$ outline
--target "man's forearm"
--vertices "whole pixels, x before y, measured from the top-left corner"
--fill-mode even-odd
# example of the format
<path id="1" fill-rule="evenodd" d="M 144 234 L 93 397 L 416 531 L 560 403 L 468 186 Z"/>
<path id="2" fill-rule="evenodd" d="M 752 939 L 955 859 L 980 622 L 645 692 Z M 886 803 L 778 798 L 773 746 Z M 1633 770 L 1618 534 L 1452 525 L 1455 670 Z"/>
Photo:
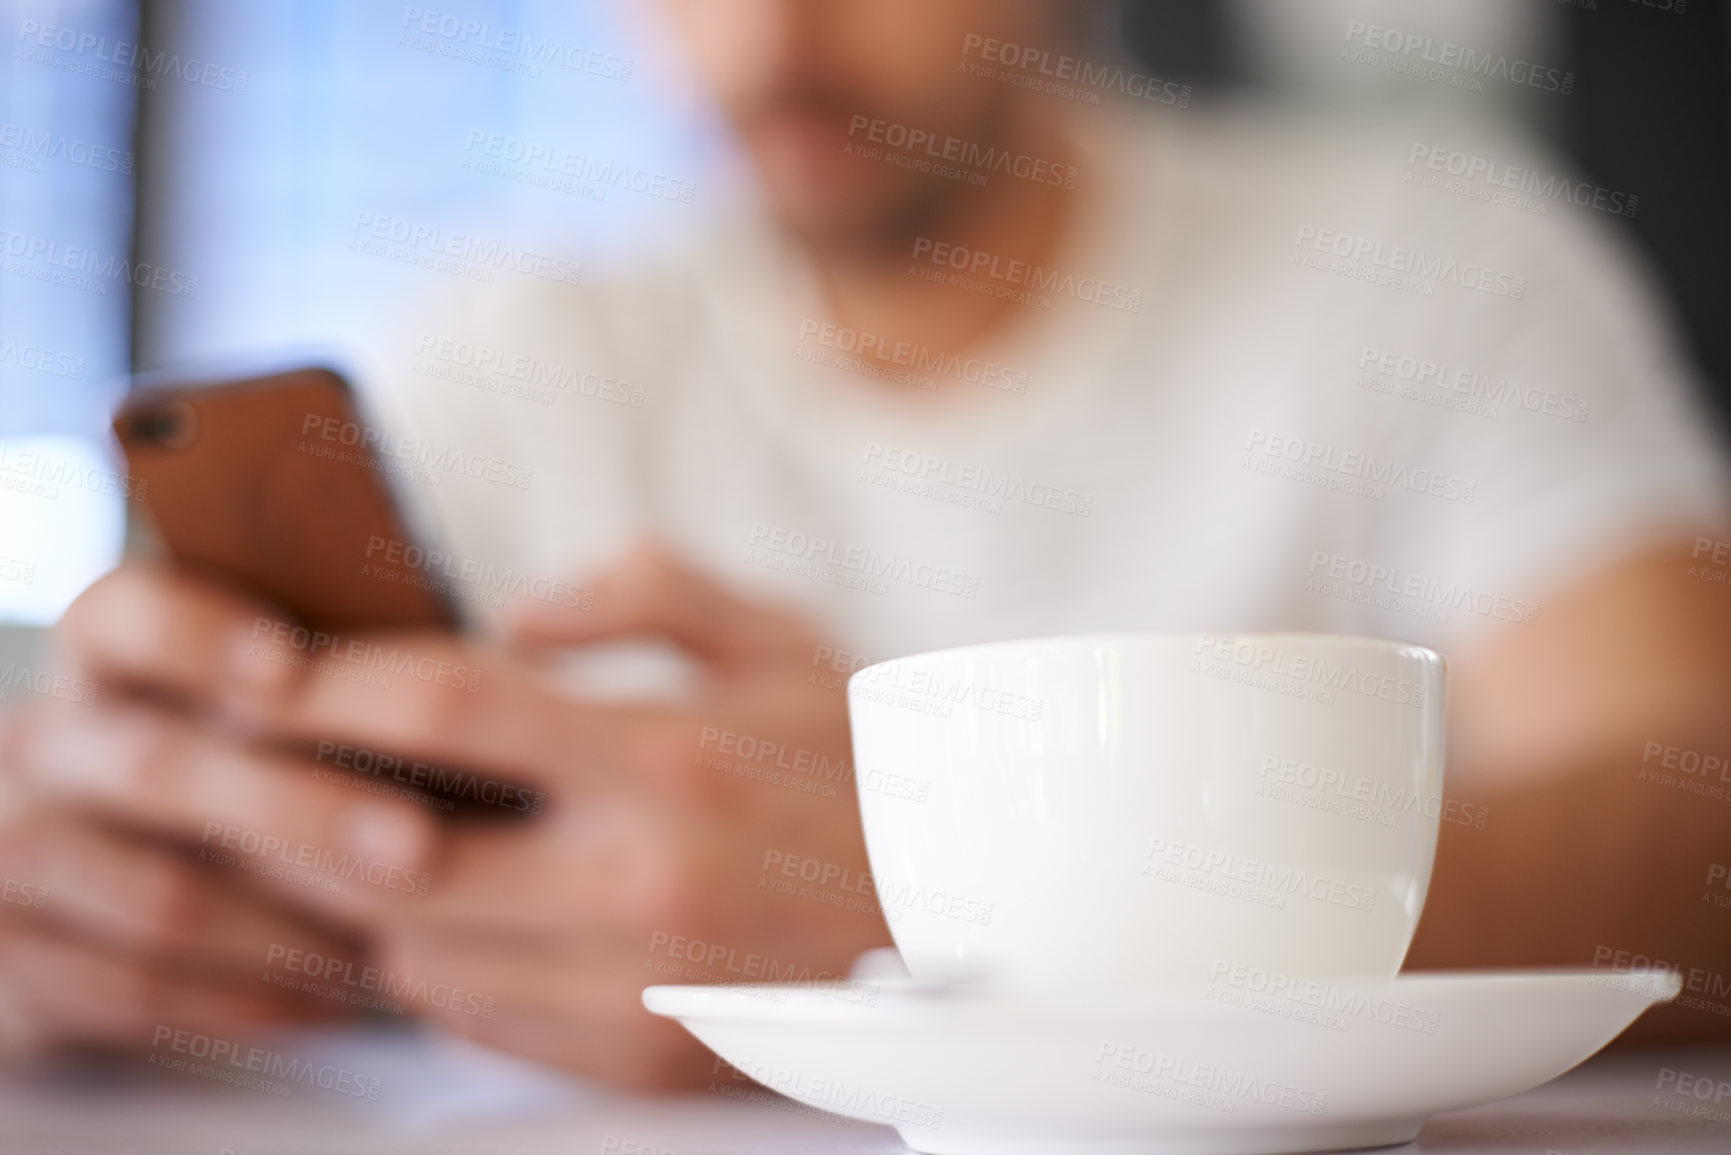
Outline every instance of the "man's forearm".
<path id="1" fill-rule="evenodd" d="M 1407 963 L 1412 967 L 1563 966 L 1677 970 L 1686 986 L 1676 1004 L 1646 1016 L 1640 1030 L 1678 1034 L 1731 1034 L 1731 695 L 1731 592 L 1691 571 L 1686 547 L 1628 559 L 1546 602 L 1537 629 L 1512 628 L 1459 670 L 1451 686 L 1450 797 L 1484 814 L 1482 827 L 1444 821 L 1427 909 Z"/>
<path id="2" fill-rule="evenodd" d="M 1407 966 L 1420 969 L 1520 966 L 1594 966 L 1617 970 L 1674 969 L 1686 984 L 1677 1004 L 1649 1013 L 1638 1030 L 1676 1035 L 1731 1034 L 1731 891 L 1724 876 L 1731 861 L 1731 780 L 1662 767 L 1663 757 L 1639 743 L 1562 778 L 1451 796 L 1483 819 L 1483 827 L 1443 821 L 1435 875 Z"/>

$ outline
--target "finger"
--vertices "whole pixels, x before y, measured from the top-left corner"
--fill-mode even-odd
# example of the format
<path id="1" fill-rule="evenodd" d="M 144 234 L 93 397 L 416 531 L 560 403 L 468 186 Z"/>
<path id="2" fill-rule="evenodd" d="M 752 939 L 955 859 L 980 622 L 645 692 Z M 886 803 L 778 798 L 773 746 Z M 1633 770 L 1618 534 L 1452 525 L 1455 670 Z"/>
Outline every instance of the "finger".
<path id="1" fill-rule="evenodd" d="M 413 869 L 429 854 L 436 834 L 431 816 L 404 802 L 357 793 L 335 782 L 312 779 L 303 765 L 282 756 L 247 748 L 182 718 L 142 706 L 123 705 L 91 712 L 57 704 L 30 713 L 12 754 L 34 789 L 60 805 L 91 810 L 123 824 L 213 850 L 282 857 L 290 861 L 337 855 Z"/>
<path id="2" fill-rule="evenodd" d="M 283 669 L 250 659 L 247 651 L 253 633 L 274 627 L 275 619 L 266 608 L 222 587 L 167 568 L 124 566 L 96 582 L 67 609 L 56 634 L 76 669 L 98 685 L 109 683 L 152 690 L 190 701 L 223 701 L 232 692 L 257 681 L 267 687 L 285 676 Z"/>
<path id="3" fill-rule="evenodd" d="M 191 1030 L 227 1038 L 262 1025 L 331 1015 L 329 1008 L 279 999 L 264 985 L 241 991 L 187 982 L 163 972 L 101 955 L 34 929 L 0 922 L 0 1048 L 15 1054 L 35 1052 L 63 1045 L 90 1044 L 148 1048 L 163 1028 Z"/>
<path id="4" fill-rule="evenodd" d="M 23 706 L 0 708 L 0 823 L 10 822 L 16 815 L 23 813 L 27 803 L 19 756 L 30 711 Z"/>
<path id="5" fill-rule="evenodd" d="M 375 750 L 422 755 L 447 754 L 445 743 L 419 740 L 445 733 L 469 735 L 470 700 L 463 695 L 480 687 L 484 673 L 471 653 L 447 635 L 430 632 L 340 636 L 295 627 L 224 590 L 172 572 L 134 567 L 118 571 L 87 591 L 65 618 L 66 642 L 92 676 L 155 689 L 217 707 L 225 718 L 254 733 L 280 723 L 278 736 L 298 737 L 310 745 L 374 737 L 373 720 L 382 721 Z M 488 699 L 521 705 L 503 719 L 512 734 L 523 734 L 525 746 L 540 750 L 566 746 L 563 732 L 547 740 L 543 727 L 527 726 L 548 716 L 535 706 L 548 695 L 523 679 L 533 671 L 501 671 L 503 683 Z M 470 744 L 476 755 L 497 749 L 490 734 Z M 387 700 L 396 706 L 378 714 L 378 703 Z M 330 732 L 322 721 L 329 706 Z"/>
<path id="6" fill-rule="evenodd" d="M 763 899 L 761 857 L 767 848 L 834 859 L 850 846 L 864 859 L 856 811 L 845 791 L 846 755 L 815 757 L 810 752 L 832 750 L 835 734 L 825 727 L 748 725 L 757 735 L 774 735 L 761 761 L 749 762 L 733 747 L 712 740 L 722 728 L 668 713 L 635 737 L 630 750 L 630 788 L 596 789 L 569 804 L 552 807 L 530 828 L 471 826 L 447 829 L 429 896 L 414 906 L 412 917 L 483 929 L 532 931 L 565 926 L 650 929 L 724 923 L 738 906 Z"/>
<path id="7" fill-rule="evenodd" d="M 0 831 L 0 875 L 17 895 L 13 902 L 59 933 L 116 957 L 136 957 L 192 976 L 248 976 L 253 982 L 273 948 L 336 953 L 347 949 L 346 944 L 312 927 L 306 920 L 221 883 L 174 852 L 64 816 L 49 816 L 28 828 Z"/>
<path id="8" fill-rule="evenodd" d="M 579 806 L 564 808 L 531 830 L 477 826 L 451 831 L 438 865 L 438 877 L 425 899 L 403 912 L 407 921 L 483 933 L 542 935 L 581 926 L 589 930 L 687 925 L 700 901 L 690 880 L 710 877 L 695 860 L 705 854 L 704 825 L 682 822 L 626 796 L 600 795 Z"/>
<path id="9" fill-rule="evenodd" d="M 575 646 L 632 637 L 655 636 L 665 638 L 712 665 L 737 667 L 793 656 L 808 660 L 815 636 L 805 623 L 789 611 L 742 598 L 711 577 L 691 567 L 660 546 L 648 543 L 636 545 L 593 582 L 592 609 L 528 600 L 514 607 L 507 620 L 507 635 L 524 646 Z"/>
<path id="10" fill-rule="evenodd" d="M 662 1089 L 693 1084 L 713 1068 L 710 1054 L 675 1023 L 648 1013 L 641 1004 L 641 990 L 647 983 L 640 956 L 628 943 L 563 937 L 534 944 L 518 943 L 502 945 L 461 935 L 416 932 L 392 938 L 381 956 L 389 973 L 425 979 L 426 989 L 443 991 L 439 1004 L 419 1008 L 430 1021 L 496 1048 L 636 1089 Z"/>
<path id="11" fill-rule="evenodd" d="M 499 652 L 483 652 L 447 634 L 416 632 L 366 635 L 340 647 L 339 654 L 358 654 L 355 663 L 342 656 L 294 670 L 290 678 L 238 706 L 254 729 L 309 747 L 321 761 L 345 746 L 363 751 L 374 762 L 382 755 L 398 777 L 418 786 L 509 807 L 522 804 L 521 795 L 502 790 L 507 784 L 545 788 L 581 777 L 587 781 L 621 775 L 632 736 L 659 715 L 653 707 L 584 704 L 558 693 L 539 670 Z M 396 766 L 391 759 L 411 759 L 422 766 Z"/>

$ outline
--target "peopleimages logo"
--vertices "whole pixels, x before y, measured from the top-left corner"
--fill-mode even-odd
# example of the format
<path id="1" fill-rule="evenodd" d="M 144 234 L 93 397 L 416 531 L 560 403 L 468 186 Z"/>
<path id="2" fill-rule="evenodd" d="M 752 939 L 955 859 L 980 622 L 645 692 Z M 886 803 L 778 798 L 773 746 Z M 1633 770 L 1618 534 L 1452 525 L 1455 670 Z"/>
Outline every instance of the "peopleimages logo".
<path id="1" fill-rule="evenodd" d="M 1156 103 L 1186 107 L 1190 103 L 1192 87 L 1109 64 L 1097 63 L 1030 45 L 1021 45 L 970 32 L 964 36 L 963 58 L 977 55 L 985 64 L 1001 66 L 1003 73 L 964 60 L 964 68 L 974 75 L 1014 83 L 1019 87 L 1041 90 L 1090 104 L 1101 104 L 1100 92 L 1112 92 Z"/>
<path id="2" fill-rule="evenodd" d="M 417 657 L 412 653 L 359 638 L 318 631 L 265 616 L 257 616 L 250 636 L 255 643 L 265 637 L 280 650 L 273 651 L 257 645 L 249 647 L 245 655 L 317 673 L 362 674 L 370 670 L 413 677 L 422 681 L 472 692 L 479 690 L 482 669 L 427 657 Z M 351 670 L 332 665 L 338 662 L 346 664 Z"/>
<path id="3" fill-rule="evenodd" d="M 507 269 L 557 283 L 576 284 L 581 280 L 582 264 L 552 254 L 539 252 L 421 223 L 365 211 L 356 211 L 349 248 L 375 255 L 396 256 L 386 245 L 401 246 L 400 260 L 485 281 L 491 280 L 491 270 Z M 367 241 L 376 241 L 380 244 L 368 247 Z"/>
<path id="4" fill-rule="evenodd" d="M 309 977 L 325 984 L 337 983 L 368 994 L 376 994 L 386 999 L 414 1002 L 471 1016 L 492 1019 L 494 1010 L 495 998 L 445 984 L 435 984 L 374 966 L 359 966 L 352 960 L 273 943 L 267 950 L 266 965 Z"/>
<path id="5" fill-rule="evenodd" d="M 1731 908 L 1731 868 L 1722 863 L 1709 863 L 1707 871 L 1705 889 L 1701 902 L 1722 908 Z M 1716 889 L 1723 890 L 1724 894 L 1716 893 Z"/>
<path id="6" fill-rule="evenodd" d="M 1287 679 L 1323 690 L 1340 690 L 1415 708 L 1424 705 L 1423 685 L 1402 679 L 1359 670 L 1347 664 L 1312 655 L 1292 655 L 1277 646 L 1229 636 L 1203 634 L 1198 637 L 1194 651 L 1203 661 L 1241 670 L 1247 674 Z M 1192 671 L 1212 673 L 1208 668 Z"/>
<path id="7" fill-rule="evenodd" d="M 751 951 L 742 951 L 737 946 L 694 938 L 656 929 L 651 935 L 645 970 L 679 974 L 713 984 L 717 978 L 729 975 L 751 983 L 820 983 L 829 985 L 829 993 L 843 1001 L 875 1006 L 879 988 L 874 984 L 856 981 L 822 969 L 814 971 L 808 963 L 785 961 Z M 669 959 L 692 964 L 697 970 L 659 965 L 655 955 L 664 955 Z"/>
<path id="8" fill-rule="evenodd" d="M 1261 429 L 1252 429 L 1247 436 L 1245 465 L 1271 474 L 1382 500 L 1388 489 L 1403 489 L 1465 504 L 1472 503 L 1476 495 L 1476 482 L 1425 467 L 1409 467 L 1406 463 Z M 1281 464 L 1291 468 L 1282 473 Z"/>
<path id="9" fill-rule="evenodd" d="M 1286 1002 L 1317 1010 L 1323 1014 L 1363 1019 L 1425 1034 L 1436 1034 L 1440 1021 L 1439 1013 L 1376 993 L 1319 980 L 1301 978 L 1245 964 L 1216 960 L 1211 969 L 1210 982 L 1217 986 L 1209 995 L 1218 1001 L 1217 988 L 1222 986 L 1265 998 L 1273 1005 Z"/>
<path id="10" fill-rule="evenodd" d="M 31 171 L 41 171 L 41 159 L 57 159 L 73 165 L 126 175 L 133 173 L 134 153 L 46 131 L 40 131 L 8 121 L 0 125 L 0 148 L 15 150 L 36 163 L 29 166 Z"/>
<path id="11" fill-rule="evenodd" d="M 1306 224 L 1299 228 L 1294 245 L 1352 263 L 1339 271 L 1348 276 L 1356 268 L 1366 280 L 1384 279 L 1394 287 L 1404 287 L 1407 280 L 1431 293 L 1437 283 L 1452 284 L 1462 288 L 1517 300 L 1525 297 L 1525 277 L 1400 245 L 1386 245 L 1382 240 Z"/>
<path id="12" fill-rule="evenodd" d="M 1659 1067 L 1654 1089 L 1667 1092 L 1669 1097 L 1655 1094 L 1650 1104 L 1674 1114 L 1682 1114 L 1719 1123 L 1731 1123 L 1731 1110 L 1718 1106 L 1731 1098 L 1731 1079 L 1718 1078 L 1710 1074 L 1696 1074 L 1667 1067 Z"/>
<path id="13" fill-rule="evenodd" d="M 303 417 L 301 433 L 303 438 L 318 440 L 360 450 L 358 461 L 363 461 L 368 453 L 387 459 L 406 461 L 448 474 L 455 473 L 477 480 L 484 480 L 516 488 L 527 488 L 533 476 L 533 467 L 419 439 L 401 437 L 391 432 L 308 411 Z"/>
<path id="14" fill-rule="evenodd" d="M 1001 511 L 1000 500 L 1086 517 L 1092 512 L 1093 495 L 1075 490 L 937 456 L 872 441 L 866 445 L 862 462 L 867 469 L 861 478 L 881 485 L 904 479 L 916 486 L 908 491 L 952 499 L 961 504 L 974 504 L 959 499 L 966 494 L 983 499 L 980 507 L 995 513 Z M 933 489 L 937 486 L 949 487 L 957 492 L 947 495 Z"/>
<path id="15" fill-rule="evenodd" d="M 1302 867 L 1242 856 L 1222 849 L 1154 838 L 1142 874 L 1166 882 L 1175 882 L 1192 888 L 1244 899 L 1277 909 L 1284 909 L 1283 896 L 1300 896 L 1364 913 L 1374 913 L 1377 895 L 1375 888 L 1316 873 Z M 1264 894 L 1230 888 L 1229 883 L 1240 883 L 1251 888 L 1259 888 Z M 1178 872 L 1191 872 L 1188 879 Z"/>
<path id="16" fill-rule="evenodd" d="M 0 553 L 0 581 L 10 582 L 23 585 L 34 584 L 37 566 L 36 561 L 30 561 Z"/>
<path id="17" fill-rule="evenodd" d="M 154 1027 L 150 1065 L 200 1074 L 226 1082 L 236 1082 L 239 1073 L 253 1073 L 281 1083 L 266 1087 L 274 1093 L 288 1094 L 287 1084 L 301 1084 L 375 1101 L 381 1096 L 381 1080 L 328 1064 L 317 1064 L 309 1059 L 161 1024 Z M 203 1062 L 203 1066 L 161 1054 L 165 1052 Z"/>
<path id="18" fill-rule="evenodd" d="M 1717 776 L 1720 781 L 1731 782 L 1731 755 L 1715 755 L 1650 740 L 1645 743 L 1641 762 L 1648 763 L 1656 759 L 1663 769 L 1679 771 L 1686 775 Z"/>
<path id="19" fill-rule="evenodd" d="M 1731 997 L 1731 973 L 1710 971 L 1700 967 L 1683 968 L 1681 964 L 1601 944 L 1595 946 L 1592 966 L 1596 968 L 1608 966 L 1613 975 L 1628 976 L 1638 979 L 1674 974 L 1683 991 L 1672 1002 L 1672 1006 L 1701 1011 L 1720 1016 L 1731 1016 L 1731 1002 L 1720 1001 Z"/>
<path id="20" fill-rule="evenodd" d="M 11 700 L 17 692 L 30 693 L 62 701 L 86 705 L 95 704 L 99 688 L 96 684 L 74 676 L 42 670 L 34 670 L 31 666 L 12 663 L 0 670 L 0 705 Z"/>
<path id="21" fill-rule="evenodd" d="M 1529 626 L 1536 625 L 1539 608 L 1537 603 L 1473 588 L 1465 582 L 1444 582 L 1391 566 L 1314 549 L 1311 557 L 1305 589 L 1384 609 L 1404 610 L 1402 598 L 1444 611 L 1432 620 L 1446 621 L 1450 609 L 1464 609 L 1479 616 Z M 1332 583 L 1344 583 L 1354 591 Z"/>
<path id="22" fill-rule="evenodd" d="M 425 896 L 433 880 L 428 873 L 368 859 L 346 852 L 340 854 L 312 843 L 289 841 L 282 836 L 243 828 L 212 820 L 206 822 L 201 842 L 207 847 L 214 845 L 222 850 L 234 851 L 255 860 L 254 867 L 271 863 L 313 871 L 332 879 L 359 880 L 394 891 Z M 200 861 L 221 861 L 224 857 L 205 850 L 200 853 Z"/>
<path id="23" fill-rule="evenodd" d="M 917 158 L 920 162 L 956 165 L 982 181 L 985 175 L 995 173 L 1067 188 L 1075 188 L 1080 171 L 1075 167 L 950 136 L 939 137 L 934 131 L 855 114 L 850 121 L 849 138 L 863 133 L 864 140 L 857 143 L 851 139 L 843 152 L 871 159 L 889 159 L 868 148 L 868 144 L 883 145 L 909 158 Z"/>
<path id="24" fill-rule="evenodd" d="M 107 79 L 131 79 L 125 74 L 135 71 L 142 85 L 149 89 L 157 77 L 172 76 L 189 83 L 240 94 L 246 92 L 249 76 L 246 70 L 229 68 L 162 50 L 153 53 L 148 47 L 27 19 L 21 22 L 17 39 L 35 47 L 58 50 L 85 63 L 68 71 L 100 75 Z M 119 66 L 119 72 L 114 72 L 86 63 L 91 60 Z"/>
<path id="25" fill-rule="evenodd" d="M 915 239 L 912 251 L 913 261 L 955 271 L 952 282 L 960 287 L 972 288 L 990 283 L 994 295 L 1046 307 L 1050 296 L 1067 296 L 1081 302 L 1121 311 L 1138 312 L 1143 298 L 1142 290 L 1129 288 L 1089 276 L 1078 278 L 1072 273 L 1016 259 L 1004 260 L 997 254 L 920 236 Z"/>
<path id="26" fill-rule="evenodd" d="M 1347 22 L 1345 37 L 1348 47 L 1342 49 L 1341 57 L 1482 92 L 1485 79 L 1498 79 L 1568 96 L 1573 91 L 1576 73 L 1521 60 L 1418 33 L 1411 33 L 1355 19 Z M 1353 44 L 1373 52 L 1354 52 Z M 1379 58 L 1374 52 L 1388 54 Z"/>
<path id="27" fill-rule="evenodd" d="M 508 59 L 514 58 L 530 76 L 540 75 L 529 66 L 554 65 L 573 71 L 622 82 L 630 80 L 633 60 L 566 43 L 551 36 L 536 36 L 533 32 L 495 26 L 488 22 L 413 6 L 404 7 L 400 26 L 410 32 L 443 40 L 450 50 L 436 54 L 453 55 L 479 63 L 490 62 L 483 56 L 468 57 L 464 51 L 487 50 Z M 411 42 L 410 47 L 425 48 L 431 46 Z"/>
<path id="28" fill-rule="evenodd" d="M 562 147 L 476 128 L 467 134 L 464 168 L 547 186 L 557 191 L 576 192 L 586 187 L 594 195 L 591 199 L 602 199 L 605 188 L 621 188 L 648 197 L 688 204 L 693 202 L 695 187 L 691 181 Z"/>
<path id="29" fill-rule="evenodd" d="M 9 878 L 5 878 L 0 886 L 0 902 L 5 902 L 38 910 L 46 909 L 49 897 L 47 890 L 33 884 Z"/>
<path id="30" fill-rule="evenodd" d="M 944 1108 L 926 1104 L 845 1082 L 839 1078 L 815 1077 L 803 1070 L 793 1070 L 742 1060 L 737 1069 L 759 1083 L 789 1098 L 855 1117 L 869 1116 L 876 1121 L 901 1127 L 916 1127 L 933 1130 L 941 1127 Z"/>
<path id="31" fill-rule="evenodd" d="M 946 707 L 965 706 L 985 713 L 1038 722 L 1044 711 L 1044 699 L 976 682 L 968 678 L 947 676 L 939 669 L 892 661 L 871 665 L 851 678 L 851 691 L 855 696 L 871 700 L 890 700 L 885 694 L 900 693 Z"/>
<path id="32" fill-rule="evenodd" d="M 853 767 L 850 758 L 829 754 L 712 726 L 704 726 L 700 732 L 699 751 L 710 751 L 738 761 L 843 783 L 853 779 Z"/>
<path id="33" fill-rule="evenodd" d="M 1267 755 L 1259 766 L 1256 794 L 1386 826 L 1396 826 L 1402 817 L 1413 815 L 1484 830 L 1489 809 L 1433 794 L 1427 795 L 1362 775 L 1350 775 L 1336 768 Z"/>
<path id="34" fill-rule="evenodd" d="M 1551 174 L 1541 176 L 1537 170 L 1451 149 L 1414 142 L 1410 149 L 1407 183 L 1414 183 L 1415 169 L 1421 165 L 1430 172 L 1458 178 L 1459 189 L 1443 182 L 1426 185 L 1545 214 L 1550 201 L 1566 200 L 1578 206 L 1634 218 L 1639 200 L 1638 196 Z"/>
<path id="35" fill-rule="evenodd" d="M 1569 421 L 1586 422 L 1591 412 L 1591 401 L 1578 396 L 1511 382 L 1505 377 L 1495 378 L 1467 367 L 1453 366 L 1410 353 L 1364 345 L 1359 355 L 1360 385 L 1373 390 L 1430 400 L 1424 389 L 1438 390 L 1438 405 L 1493 418 L 1499 413 L 1488 405 L 1504 405 Z"/>
<path id="36" fill-rule="evenodd" d="M 645 387 L 595 372 L 549 362 L 535 356 L 474 341 L 423 333 L 416 342 L 415 355 L 431 361 L 417 363 L 432 366 L 433 361 L 451 367 L 444 374 L 430 373 L 476 388 L 519 395 L 553 405 L 556 391 L 605 402 L 642 408 L 646 394 Z M 521 385 L 521 390 L 492 379 L 499 376 Z"/>
<path id="37" fill-rule="evenodd" d="M 866 584 L 861 587 L 882 594 L 884 581 L 904 583 L 918 588 L 970 598 L 977 596 L 979 576 L 927 562 L 919 562 L 894 554 L 885 554 L 868 547 L 846 545 L 826 537 L 755 523 L 749 538 L 751 552 L 746 559 L 769 568 L 780 569 L 816 577 L 826 572 L 852 579 L 834 582 L 843 585 Z M 805 564 L 792 567 L 765 561 L 770 555 Z M 826 567 L 814 571 L 811 566 Z"/>
<path id="38" fill-rule="evenodd" d="M 86 363 L 83 357 L 74 354 L 59 352 L 31 344 L 20 344 L 13 339 L 0 340 L 0 365 L 15 365 L 21 368 L 56 376 L 83 379 Z"/>
<path id="39" fill-rule="evenodd" d="M 321 763 L 328 761 L 338 768 L 383 779 L 386 775 L 417 790 L 436 791 L 442 803 L 460 799 L 538 815 L 545 807 L 545 794 L 491 778 L 484 779 L 472 772 L 449 768 L 340 743 L 326 739 L 318 742 L 314 760 Z"/>
<path id="40" fill-rule="evenodd" d="M 888 365 L 911 374 L 929 374 L 1016 394 L 1026 394 L 1029 384 L 1029 373 L 997 362 L 945 352 L 884 335 L 809 319 L 802 322 L 800 334 L 801 350 L 808 342 L 822 350 L 832 349 L 846 357 L 840 363 L 844 367 L 859 367 L 864 371 L 871 371 L 880 365 Z M 814 354 L 807 359 L 822 363 Z"/>
<path id="41" fill-rule="evenodd" d="M 431 590 L 461 600 L 501 608 L 510 599 L 540 601 L 591 612 L 594 605 L 594 589 L 527 573 L 516 568 L 459 556 L 404 541 L 370 534 L 360 575 Z"/>
<path id="42" fill-rule="evenodd" d="M 60 496 L 63 488 L 142 501 L 148 488 L 148 480 L 137 480 L 108 470 L 87 468 L 70 456 L 62 457 L 45 450 L 20 449 L 0 443 L 0 488 L 55 500 Z"/>
<path id="43" fill-rule="evenodd" d="M 1176 1084 L 1183 1089 L 1208 1093 L 1191 1101 L 1228 1113 L 1234 1112 L 1238 1102 L 1248 1099 L 1269 1106 L 1311 1115 L 1322 1115 L 1327 1107 L 1325 1093 L 1226 1069 L 1219 1066 L 1123 1043 L 1102 1042 L 1098 1048 L 1092 1080 L 1148 1093 L 1158 1093 L 1159 1083 Z"/>
<path id="44" fill-rule="evenodd" d="M 0 229 L 0 256 L 18 259 L 6 261 L 5 272 L 104 296 L 110 283 L 117 281 L 189 298 L 196 297 L 199 283 L 196 276 L 129 258 L 103 254 L 86 247 L 62 244 L 57 240 L 39 235 Z"/>

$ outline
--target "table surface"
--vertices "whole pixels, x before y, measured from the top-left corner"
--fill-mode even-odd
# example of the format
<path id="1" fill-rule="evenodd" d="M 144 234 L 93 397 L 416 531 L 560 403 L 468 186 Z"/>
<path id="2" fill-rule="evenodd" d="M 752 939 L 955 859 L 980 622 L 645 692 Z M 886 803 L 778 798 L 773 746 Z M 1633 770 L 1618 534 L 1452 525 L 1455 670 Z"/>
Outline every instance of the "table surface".
<path id="1" fill-rule="evenodd" d="M 835 1119 L 728 1079 L 711 1091 L 675 1097 L 628 1096 L 566 1079 L 448 1038 L 396 1029 L 300 1036 L 283 1047 L 378 1080 L 381 1093 L 375 1103 L 302 1085 L 287 1098 L 221 1085 L 190 1075 L 122 1065 L 81 1066 L 0 1076 L 0 1152 L 4 1155 L 478 1155 L 748 1155 L 868 1155 L 906 1151 L 890 1128 Z M 1604 1054 L 1546 1086 L 1502 1102 L 1432 1118 L 1416 1142 L 1392 1151 L 1559 1155 L 1731 1152 L 1731 1046 L 1642 1049 Z M 1694 1094 L 1679 1094 L 1666 1069 L 1695 1077 Z"/>

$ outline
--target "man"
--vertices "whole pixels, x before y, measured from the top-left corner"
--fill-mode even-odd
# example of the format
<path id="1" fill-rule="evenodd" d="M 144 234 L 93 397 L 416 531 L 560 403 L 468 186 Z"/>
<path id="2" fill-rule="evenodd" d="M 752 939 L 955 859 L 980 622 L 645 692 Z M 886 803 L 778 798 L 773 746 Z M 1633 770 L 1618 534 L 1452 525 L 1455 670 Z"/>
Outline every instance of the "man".
<path id="1" fill-rule="evenodd" d="M 1409 966 L 1628 965 L 1639 958 L 1725 976 L 1724 912 L 1702 896 L 1729 853 L 1730 803 L 1687 786 L 1731 749 L 1731 599 L 1719 584 L 1723 475 L 1690 410 L 1663 332 L 1612 240 L 1576 216 L 1523 214 L 1426 186 L 1430 151 L 1464 130 L 1332 133 L 1311 125 L 1180 114 L 1177 86 L 1084 73 L 1064 49 L 1058 3 L 668 0 L 666 17 L 751 158 L 760 203 L 699 248 L 582 299 L 480 296 L 411 328 L 381 355 L 382 403 L 403 432 L 529 469 L 527 488 L 451 478 L 429 503 L 479 626 L 472 638 L 401 634 L 366 640 L 476 677 L 356 679 L 334 662 L 306 671 L 267 608 L 160 569 L 123 569 L 86 593 L 60 630 L 72 669 L 104 689 L 96 708 L 59 702 L 9 717 L 0 742 L 0 869 L 51 897 L 0 909 L 0 1038 L 15 1052 L 78 1041 L 149 1046 L 164 1026 L 232 1036 L 262 1022 L 340 1011 L 328 989 L 364 993 L 499 1046 L 631 1086 L 680 1085 L 708 1068 L 699 1048 L 636 1003 L 646 983 L 843 974 L 857 952 L 888 941 L 857 830 L 841 682 L 863 660 L 990 638 L 1095 630 L 1308 628 L 1395 635 L 1442 646 L 1451 660 L 1451 756 L 1437 871 Z M 341 776 L 395 757 L 454 768 L 536 800 L 531 822 L 458 824 Z M 534 578 L 521 604 L 496 612 L 461 576 L 490 566 Z M 1649 1021 L 1680 1034 L 1708 1032 L 1725 1021 L 1702 999 Z M 1118 88 L 1149 106 L 1130 114 L 1089 97 Z M 589 664 L 561 674 L 551 658 L 575 649 Z M 540 399 L 522 381 L 563 382 Z"/>

